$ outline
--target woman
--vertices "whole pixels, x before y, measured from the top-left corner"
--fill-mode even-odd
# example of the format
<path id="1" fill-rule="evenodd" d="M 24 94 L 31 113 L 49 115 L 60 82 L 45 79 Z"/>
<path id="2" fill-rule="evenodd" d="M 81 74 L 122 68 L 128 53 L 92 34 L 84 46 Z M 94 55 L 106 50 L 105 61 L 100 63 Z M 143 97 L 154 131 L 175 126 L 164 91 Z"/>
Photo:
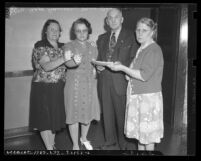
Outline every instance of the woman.
<path id="1" fill-rule="evenodd" d="M 156 38 L 157 30 L 157 25 L 151 19 L 147 18 L 142 18 L 137 22 L 136 33 L 136 37 L 141 46 L 138 50 L 135 58 L 131 64 L 129 68 L 120 64 L 119 62 L 109 65 L 110 68 L 115 71 L 123 71 L 128 75 L 127 78 L 129 81 L 127 89 L 127 104 L 125 124 L 125 133 L 128 138 L 134 138 L 139 141 L 138 146 L 138 150 L 154 150 L 154 144 L 160 142 L 164 132 L 163 121 L 163 103 L 161 89 L 161 83 L 162 79 L 164 62 L 163 60 L 163 56 L 160 46 L 153 40 Z"/>
<path id="2" fill-rule="evenodd" d="M 88 40 L 89 36 L 92 32 L 91 26 L 89 22 L 84 18 L 80 18 L 73 23 L 71 29 L 71 41 L 65 45 L 64 50 L 71 50 L 75 54 L 74 59 L 66 63 L 68 67 L 68 73 L 66 77 L 65 94 L 66 119 L 66 123 L 69 125 L 69 129 L 73 144 L 73 150 L 80 150 L 78 139 L 79 131 L 79 124 L 81 124 L 81 136 L 80 141 L 82 145 L 84 145 L 87 150 L 94 150 L 87 138 L 88 131 L 92 120 L 100 120 L 100 112 L 98 98 L 97 96 L 96 77 L 95 69 L 91 63 L 91 59 L 96 59 L 97 55 L 97 48 L 92 45 Z"/>
<path id="3" fill-rule="evenodd" d="M 60 35 L 61 31 L 61 27 L 58 21 L 50 19 L 45 22 L 42 32 L 42 40 L 35 43 L 32 56 L 32 60 L 34 69 L 34 73 L 32 81 L 32 85 L 30 101 L 30 126 L 31 128 L 39 130 L 44 143 L 47 150 L 51 150 L 55 149 L 54 141 L 55 137 L 55 133 L 65 127 L 65 121 L 66 117 L 65 114 L 64 99 L 64 95 L 65 73 L 66 67 L 64 63 L 70 60 L 72 55 L 69 51 L 63 54 L 62 46 L 65 44 L 58 42 Z"/>

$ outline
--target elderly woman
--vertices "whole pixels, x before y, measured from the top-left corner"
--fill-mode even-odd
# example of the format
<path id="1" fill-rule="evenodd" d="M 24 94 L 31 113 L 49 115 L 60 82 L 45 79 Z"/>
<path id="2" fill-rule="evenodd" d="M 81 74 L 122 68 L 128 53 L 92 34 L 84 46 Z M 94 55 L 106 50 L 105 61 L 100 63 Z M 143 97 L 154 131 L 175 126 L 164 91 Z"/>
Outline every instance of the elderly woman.
<path id="1" fill-rule="evenodd" d="M 74 59 L 66 63 L 68 67 L 68 73 L 66 76 L 66 83 L 64 91 L 65 93 L 66 122 L 68 125 L 73 144 L 73 150 L 80 150 L 78 137 L 79 135 L 79 125 L 81 125 L 81 136 L 80 141 L 82 145 L 84 145 L 87 150 L 94 150 L 90 142 L 87 138 L 88 131 L 92 120 L 100 120 L 100 110 L 98 98 L 97 93 L 97 85 L 95 69 L 91 63 L 92 59 L 96 59 L 97 55 L 97 48 L 93 44 L 88 41 L 89 36 L 92 32 L 91 25 L 87 20 L 83 18 L 79 18 L 72 24 L 71 31 L 71 42 L 65 44 L 64 49 L 65 51 L 71 50 L 74 54 Z"/>
<path id="2" fill-rule="evenodd" d="M 164 62 L 163 59 L 163 55 L 160 46 L 153 40 L 156 36 L 157 32 L 157 25 L 151 19 L 147 18 L 141 18 L 137 23 L 136 32 L 136 36 L 137 40 L 141 45 L 138 50 L 135 58 L 131 64 L 129 68 L 123 65 L 118 62 L 112 63 L 108 65 L 112 70 L 117 71 L 121 71 L 126 73 L 128 81 L 129 81 L 127 89 L 127 104 L 125 124 L 125 133 L 128 138 L 134 138 L 139 141 L 138 146 L 138 150 L 154 150 L 155 143 L 160 143 L 162 137 L 164 132 L 163 121 L 163 102 L 161 90 L 161 83 L 162 79 Z"/>
<path id="3" fill-rule="evenodd" d="M 66 115 L 65 117 L 64 97 L 65 73 L 66 67 L 64 63 L 70 60 L 72 55 L 70 52 L 63 53 L 62 46 L 65 44 L 58 42 L 60 35 L 61 31 L 61 27 L 58 21 L 50 19 L 45 22 L 42 32 L 42 40 L 35 43 L 32 56 L 32 60 L 34 69 L 34 73 L 32 81 L 30 101 L 30 126 L 31 128 L 39 130 L 43 141 L 47 150 L 51 150 L 55 149 L 54 141 L 55 137 L 55 133 L 65 127 L 65 123 Z"/>

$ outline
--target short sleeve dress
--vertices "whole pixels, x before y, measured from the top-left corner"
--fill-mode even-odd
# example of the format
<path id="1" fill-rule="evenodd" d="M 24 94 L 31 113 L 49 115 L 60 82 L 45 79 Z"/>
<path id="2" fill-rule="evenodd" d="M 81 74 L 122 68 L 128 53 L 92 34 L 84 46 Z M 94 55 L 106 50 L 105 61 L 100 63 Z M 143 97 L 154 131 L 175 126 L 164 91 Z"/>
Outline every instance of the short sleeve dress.
<path id="1" fill-rule="evenodd" d="M 64 96 L 66 113 L 66 123 L 69 124 L 80 123 L 87 124 L 91 122 L 89 121 L 96 120 L 100 120 L 100 107 L 97 92 L 97 81 L 93 73 L 93 68 L 94 68 L 91 62 L 92 59 L 96 59 L 97 55 L 97 48 L 89 42 L 86 43 L 86 46 L 82 46 L 77 40 L 75 40 L 68 43 L 64 45 L 64 50 L 70 50 L 75 54 L 80 54 L 82 57 L 82 61 L 80 65 L 76 67 L 71 68 L 67 68 L 66 81 L 64 92 Z"/>

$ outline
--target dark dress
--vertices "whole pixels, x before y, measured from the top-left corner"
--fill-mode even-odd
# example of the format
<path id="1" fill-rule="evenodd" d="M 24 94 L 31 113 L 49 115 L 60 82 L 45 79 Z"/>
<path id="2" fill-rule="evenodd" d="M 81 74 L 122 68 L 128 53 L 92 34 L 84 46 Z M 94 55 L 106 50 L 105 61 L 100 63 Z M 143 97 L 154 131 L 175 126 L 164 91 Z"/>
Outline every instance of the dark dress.
<path id="1" fill-rule="evenodd" d="M 54 49 L 52 45 L 46 40 L 42 40 L 37 42 L 34 46 L 32 57 L 32 60 L 34 69 L 34 73 L 32 81 L 31 89 L 30 102 L 30 116 L 29 118 L 30 128 L 39 130 L 40 131 L 48 130 L 52 130 L 52 132 L 56 132 L 62 128 L 65 128 L 65 123 L 66 115 L 65 117 L 64 96 L 65 74 L 66 66 L 62 65 L 53 70 L 47 72 L 40 66 L 39 61 L 43 55 L 47 55 L 50 59 L 50 61 L 57 59 L 59 57 L 63 56 L 62 43 L 58 43 L 58 49 Z"/>

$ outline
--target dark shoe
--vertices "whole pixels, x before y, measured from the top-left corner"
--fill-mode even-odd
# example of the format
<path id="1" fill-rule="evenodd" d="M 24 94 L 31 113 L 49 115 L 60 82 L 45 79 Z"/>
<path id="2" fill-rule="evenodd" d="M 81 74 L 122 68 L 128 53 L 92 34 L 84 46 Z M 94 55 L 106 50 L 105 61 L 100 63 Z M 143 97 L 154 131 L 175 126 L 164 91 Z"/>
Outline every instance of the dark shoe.
<path id="1" fill-rule="evenodd" d="M 120 150 L 128 150 L 127 145 L 125 142 L 121 147 L 120 145 Z"/>
<path id="2" fill-rule="evenodd" d="M 54 144 L 53 146 L 52 144 L 53 150 L 57 150 L 57 149 Z"/>
<path id="3" fill-rule="evenodd" d="M 128 150 L 126 146 L 122 147 L 121 146 L 120 150 Z"/>
<path id="4" fill-rule="evenodd" d="M 127 144 L 127 150 L 137 150 L 137 145 L 135 143 L 131 142 L 130 142 L 128 143 Z"/>
<path id="5" fill-rule="evenodd" d="M 106 144 L 102 146 L 101 145 L 101 150 L 114 150 L 116 145 L 118 144 L 114 143 L 112 144 L 108 144 L 110 145 Z"/>
<path id="6" fill-rule="evenodd" d="M 93 151 L 94 150 L 102 150 L 102 147 L 100 146 L 98 147 L 94 147 Z"/>

